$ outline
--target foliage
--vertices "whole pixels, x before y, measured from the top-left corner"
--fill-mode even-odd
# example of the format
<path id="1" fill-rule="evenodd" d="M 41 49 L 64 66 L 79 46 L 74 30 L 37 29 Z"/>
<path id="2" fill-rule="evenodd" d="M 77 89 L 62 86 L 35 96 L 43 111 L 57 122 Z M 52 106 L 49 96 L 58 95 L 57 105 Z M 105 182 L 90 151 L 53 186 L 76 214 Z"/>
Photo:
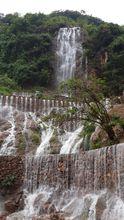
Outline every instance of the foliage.
<path id="1" fill-rule="evenodd" d="M 87 30 L 90 36 L 86 43 L 84 44 L 85 50 L 86 55 L 87 55 L 89 62 L 89 69 L 95 69 L 97 76 L 104 79 L 106 83 L 106 94 L 107 96 L 116 95 L 121 95 L 124 89 L 124 62 L 123 64 L 124 56 L 124 28 L 116 24 L 108 23 L 102 23 L 97 27 L 89 26 Z M 108 58 L 107 63 L 103 64 L 101 64 L 101 60 L 100 59 L 101 55 L 106 53 L 108 54 Z"/>
<path id="2" fill-rule="evenodd" d="M 100 126 L 107 134 L 109 138 L 112 143 L 117 143 L 118 141 L 114 131 L 113 128 L 115 125 L 113 122 L 112 118 L 108 113 L 105 104 L 105 98 L 103 94 L 104 88 L 100 82 L 98 85 L 98 80 L 94 78 L 86 81 L 85 81 L 77 79 L 72 79 L 66 82 L 65 84 L 65 88 L 64 88 L 64 84 L 63 82 L 62 88 L 65 89 L 67 93 L 69 87 L 69 93 L 73 98 L 76 102 L 77 100 L 83 103 L 83 105 L 79 108 L 77 108 L 77 112 L 82 114 L 80 115 L 82 115 L 81 119 L 85 122 L 85 121 L 92 124 L 96 125 L 96 124 Z"/>
<path id="3" fill-rule="evenodd" d="M 15 180 L 15 176 L 11 174 L 7 176 L 6 175 L 5 179 L 2 180 L 0 184 L 0 185 L 2 188 L 6 188 L 10 187 L 14 184 Z"/>
<path id="4" fill-rule="evenodd" d="M 11 94 L 13 91 L 17 90 L 17 85 L 14 80 L 11 79 L 5 75 L 4 76 L 0 76 L 0 94 L 7 95 Z"/>
<path id="5" fill-rule="evenodd" d="M 16 81 L 19 86 L 26 88 L 37 87 L 37 86 L 46 87 L 50 86 L 54 77 L 54 67 L 53 63 L 55 58 L 53 48 L 53 42 L 58 32 L 59 28 L 66 27 L 80 26 L 85 34 L 85 43 L 83 43 L 84 51 L 84 60 L 86 55 L 88 59 L 89 73 L 92 69 L 96 71 L 97 76 L 105 80 L 106 84 L 106 94 L 121 94 L 124 89 L 124 66 L 123 62 L 124 58 L 124 27 L 116 24 L 106 23 L 99 19 L 88 15 L 84 10 L 79 11 L 74 11 L 64 10 L 66 11 L 58 10 L 60 11 L 55 11 L 48 15 L 40 13 L 33 14 L 29 13 L 22 17 L 18 13 L 5 15 L 1 14 L 0 19 L 0 75 L 8 76 Z M 105 65 L 101 65 L 99 56 L 105 52 L 107 52 L 109 57 L 108 61 Z M 5 94 L 4 88 L 1 88 L 1 92 Z"/>
<path id="6" fill-rule="evenodd" d="M 124 119 L 119 117 L 120 116 L 113 115 L 111 119 L 111 123 L 113 127 L 114 126 L 118 125 L 124 129 Z"/>
<path id="7" fill-rule="evenodd" d="M 18 145 L 17 145 L 19 152 L 24 152 L 26 145 L 26 141 L 23 135 L 24 134 L 19 134 L 18 141 Z"/>
<path id="8" fill-rule="evenodd" d="M 6 74 L 17 82 L 19 86 L 29 88 L 33 86 L 49 86 L 53 77 L 53 65 L 54 55 L 52 50 L 53 40 L 60 27 L 77 26 L 82 24 L 97 23 L 101 23 L 100 19 L 94 18 L 87 15 L 85 13 L 83 10 L 80 12 L 66 10 L 68 11 L 56 11 L 48 15 L 42 14 L 43 13 L 34 14 L 28 13 L 24 16 L 20 17 L 18 13 L 13 14 L 1 15 L 0 18 L 0 72 L 1 76 Z"/>
<path id="9" fill-rule="evenodd" d="M 35 144 L 40 144 L 40 136 L 36 131 L 32 133 L 31 138 L 32 142 Z"/>

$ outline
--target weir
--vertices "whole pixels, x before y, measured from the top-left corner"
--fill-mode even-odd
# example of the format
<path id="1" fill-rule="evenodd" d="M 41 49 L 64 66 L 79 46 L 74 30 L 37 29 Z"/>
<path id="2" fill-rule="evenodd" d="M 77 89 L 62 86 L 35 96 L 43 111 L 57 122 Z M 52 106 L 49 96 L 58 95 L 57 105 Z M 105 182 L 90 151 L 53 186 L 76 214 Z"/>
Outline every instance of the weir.
<path id="1" fill-rule="evenodd" d="M 77 102 L 77 103 L 69 101 L 65 99 L 66 100 L 59 100 L 55 99 L 49 100 L 45 99 L 41 99 L 33 97 L 25 96 L 16 96 L 14 95 L 10 96 L 0 95 L 0 105 L 1 107 L 6 106 L 11 106 L 18 110 L 25 112 L 40 112 L 40 113 L 44 112 L 49 113 L 49 111 L 53 108 L 63 108 L 76 106 L 74 107 L 79 107 L 83 104 L 79 102 Z"/>
<path id="2" fill-rule="evenodd" d="M 80 154 L 56 155 L 37 156 L 33 156 L 29 155 L 26 159 L 26 186 L 29 192 L 33 192 L 41 185 L 48 185 L 51 187 L 57 187 L 61 190 L 66 190 L 77 187 L 76 188 L 81 189 L 86 193 L 92 192 L 96 192 L 100 190 L 107 189 L 124 199 L 124 185 L 123 187 L 124 179 L 124 166 L 123 162 L 124 156 L 124 144 L 115 145 L 110 147 L 106 147 L 96 150 L 86 151 Z"/>
<path id="3" fill-rule="evenodd" d="M 123 204 L 124 196 L 124 166 L 123 162 L 124 158 L 124 144 L 120 144 L 86 152 L 80 154 L 68 155 L 49 155 L 37 157 L 35 154 L 34 156 L 28 155 L 26 158 L 26 173 L 24 170 L 21 161 L 21 168 L 19 172 L 23 169 L 23 176 L 25 176 L 24 187 L 24 192 L 26 197 L 24 210 L 13 214 L 6 218 L 9 220 L 29 220 L 34 218 L 39 219 L 38 216 L 42 216 L 41 219 L 47 219 L 50 214 L 49 210 L 51 206 L 54 207 L 57 212 L 63 215 L 63 219 L 68 220 L 74 219 L 80 220 L 84 219 L 91 220 L 122 220 L 124 217 L 124 202 Z M 4 163 L 9 159 L 6 156 Z M 43 210 L 47 203 L 46 211 Z M 98 207 L 100 203 L 102 206 Z M 1 165 L 2 167 L 2 160 Z"/>

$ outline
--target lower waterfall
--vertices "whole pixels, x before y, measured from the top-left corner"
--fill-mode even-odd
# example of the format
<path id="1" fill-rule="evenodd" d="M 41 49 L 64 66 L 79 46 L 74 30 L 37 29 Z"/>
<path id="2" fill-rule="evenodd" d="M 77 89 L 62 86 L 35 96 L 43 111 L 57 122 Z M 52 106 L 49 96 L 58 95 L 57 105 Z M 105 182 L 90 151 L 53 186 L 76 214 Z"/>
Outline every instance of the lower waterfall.
<path id="1" fill-rule="evenodd" d="M 123 163 L 124 155 L 124 144 L 115 145 L 110 147 L 106 147 L 95 150 L 83 151 L 83 147 L 84 141 L 82 136 L 83 126 L 78 117 L 64 121 L 64 123 L 60 123 L 55 124 L 53 118 L 46 121 L 42 118 L 49 116 L 50 112 L 60 110 L 60 114 L 66 102 L 62 101 L 59 108 L 57 101 L 43 100 L 42 105 L 42 113 L 40 112 L 23 111 L 20 109 L 36 109 L 36 104 L 33 99 L 32 104 L 25 97 L 24 103 L 14 98 L 5 98 L 1 100 L 6 104 L 4 106 L 0 105 L 0 112 L 1 124 L 6 122 L 7 126 L 5 139 L 0 148 L 0 156 L 15 157 L 18 155 L 18 144 L 21 151 L 24 146 L 25 160 L 25 172 L 23 189 L 24 205 L 23 210 L 14 213 L 7 216 L 6 220 L 90 220 L 124 220 L 124 167 Z M 0 197 L 0 209 L 4 209 L 2 200 Z M 16 107 L 9 105 L 12 100 Z M 31 139 L 34 134 L 34 143 Z M 21 107 L 19 103 L 23 103 Z"/>
<path id="2" fill-rule="evenodd" d="M 55 219 L 70 220 L 123 220 L 124 218 L 124 189 L 123 184 L 124 176 L 123 171 L 124 145 L 120 144 L 111 147 L 107 147 L 95 150 L 84 152 L 84 154 L 53 155 L 35 156 L 28 155 L 26 159 L 25 185 L 24 189 L 25 201 L 25 205 L 24 210 L 14 213 L 7 217 L 7 220 L 24 220 L 43 219 L 41 220 L 54 219 L 54 214 L 57 217 Z"/>

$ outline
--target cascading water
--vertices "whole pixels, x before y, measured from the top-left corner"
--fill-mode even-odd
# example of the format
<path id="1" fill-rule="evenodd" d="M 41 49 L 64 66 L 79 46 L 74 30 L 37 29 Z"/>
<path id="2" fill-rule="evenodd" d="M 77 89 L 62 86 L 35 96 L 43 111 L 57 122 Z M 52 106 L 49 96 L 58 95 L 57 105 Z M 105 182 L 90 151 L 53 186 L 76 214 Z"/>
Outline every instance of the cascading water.
<path id="1" fill-rule="evenodd" d="M 51 111 L 61 110 L 67 103 L 63 101 L 55 100 L 40 100 L 29 96 L 23 97 L 12 96 L 10 97 L 1 97 L 0 103 L 2 109 L 9 107 L 9 113 L 8 120 L 11 125 L 9 132 L 9 136 L 6 138 L 0 151 L 2 155 L 9 155 L 8 149 L 11 149 L 11 143 L 14 148 L 15 136 L 15 123 L 13 111 L 14 108 L 23 112 L 22 126 L 21 131 L 25 138 L 25 142 L 30 140 L 31 135 L 27 140 L 28 133 L 33 135 L 32 130 L 28 130 L 31 123 L 35 123 L 34 127 L 38 124 L 40 128 L 41 143 L 30 152 L 27 148 L 25 159 L 25 178 L 24 185 L 25 205 L 23 210 L 7 217 L 7 220 L 36 220 L 40 219 L 44 220 L 49 219 L 53 220 L 54 218 L 50 216 L 54 213 L 62 217 L 61 219 L 68 220 L 124 220 L 124 205 L 123 201 L 124 195 L 124 190 L 122 185 L 123 181 L 123 170 L 124 146 L 122 145 L 105 148 L 94 151 L 85 152 L 80 155 L 80 147 L 83 141 L 81 134 L 83 129 L 83 125 L 75 120 L 66 121 L 63 125 L 53 125 L 53 119 L 50 119 L 48 123 L 44 122 L 41 116 L 49 116 Z M 61 28 L 59 31 L 57 41 L 57 83 L 59 83 L 75 76 L 77 68 L 77 54 L 82 55 L 81 36 L 81 30 L 77 27 L 72 28 Z M 58 141 L 60 145 L 59 154 L 49 154 L 51 138 L 53 142 L 56 140 L 55 133 L 57 134 Z M 67 108 L 71 108 L 71 106 L 76 104 L 70 102 Z M 6 111 L 2 111 L 2 116 L 6 117 Z M 37 126 L 33 131 L 39 130 Z M 99 211 L 99 203 L 102 207 Z"/>
<path id="2" fill-rule="evenodd" d="M 39 156 L 43 155 L 47 153 L 49 146 L 50 148 L 50 143 L 49 143 L 51 138 L 52 138 L 54 130 L 52 127 L 52 123 L 50 126 L 50 124 L 48 125 L 42 122 L 41 124 L 42 132 L 41 143 L 37 149 L 36 152 L 36 157 Z"/>
<path id="3" fill-rule="evenodd" d="M 14 145 L 15 145 L 15 123 L 13 113 L 13 108 L 11 106 L 5 105 L 2 109 L 2 104 L 1 102 L 0 109 L 0 118 L 3 119 L 3 118 L 7 120 L 10 125 L 10 126 L 6 131 L 6 133 L 8 133 L 7 137 L 5 138 L 3 143 L 0 149 L 0 155 L 12 155 L 16 153 L 16 149 Z"/>
<path id="4" fill-rule="evenodd" d="M 98 219 L 103 220 L 124 220 L 124 204 L 123 200 L 124 196 L 123 181 L 123 172 L 124 145 L 114 146 L 110 148 L 105 148 L 94 151 L 85 152 L 84 154 L 78 155 L 80 147 L 83 141 L 81 134 L 83 129 L 83 127 L 79 121 L 72 120 L 66 121 L 62 127 L 54 124 L 52 119 L 47 122 L 42 121 L 42 118 L 34 112 L 27 112 L 28 108 L 31 111 L 37 108 L 36 103 L 37 101 L 27 97 L 26 99 L 20 98 L 2 98 L 0 112 L 2 118 L 7 118 L 11 126 L 8 135 L 3 144 L 5 149 L 0 155 L 8 155 L 11 153 L 7 150 L 14 146 L 16 125 L 17 121 L 16 116 L 21 113 L 23 119 L 21 125 L 20 123 L 22 133 L 25 137 L 26 141 L 28 141 L 27 136 L 29 132 L 29 127 L 32 122 L 40 126 L 41 143 L 33 150 L 33 154 L 27 151 L 26 159 L 25 186 L 24 190 L 25 200 L 25 205 L 24 210 L 13 214 L 7 217 L 8 220 L 27 220 L 38 219 L 39 215 L 43 220 L 49 219 L 52 212 L 57 213 L 65 220 L 80 220 L 84 219 L 89 220 L 94 220 Z M 55 110 L 61 112 L 66 102 L 62 101 L 61 102 L 52 100 L 42 100 L 42 113 L 43 117 L 49 116 L 50 112 Z M 58 137 L 60 145 L 60 154 L 56 155 L 48 155 L 50 148 L 50 141 L 55 139 L 55 132 Z M 100 210 L 100 219 L 98 209 L 101 202 L 103 205 L 102 210 Z M 19 112 L 18 110 L 14 111 L 14 108 L 17 109 L 25 110 L 26 112 Z M 69 103 L 68 108 L 69 108 L 76 103 Z M 109 191 L 110 188 L 113 192 Z M 12 107 L 13 103 L 15 107 Z M 11 151 L 12 154 L 15 153 Z"/>
<path id="5" fill-rule="evenodd" d="M 82 54 L 81 36 L 81 32 L 80 27 L 76 27 L 72 28 L 60 28 L 57 39 L 57 68 L 56 72 L 58 73 L 56 75 L 57 79 L 57 83 L 59 83 L 66 80 L 71 78 L 75 76 L 76 72 L 77 65 L 76 64 L 77 60 L 77 56 L 78 52 L 81 56 Z"/>
<path id="6" fill-rule="evenodd" d="M 83 126 L 80 127 L 73 132 L 66 132 L 63 138 L 63 136 L 60 137 L 62 144 L 61 151 L 60 149 L 60 154 L 66 154 L 73 153 L 77 153 L 77 152 L 80 147 L 82 142 L 83 142 L 83 138 L 81 137 L 80 136 L 81 131 L 82 133 L 83 127 Z"/>
<path id="7" fill-rule="evenodd" d="M 26 178 L 26 184 L 27 196 L 25 202 L 25 207 L 23 211 L 11 215 L 6 219 L 11 220 L 27 220 L 38 219 L 39 215 L 42 220 L 47 219 L 52 219 L 50 216 L 52 212 L 62 214 L 64 220 L 98 220 L 96 219 L 105 220 L 124 220 L 124 204 L 123 200 L 124 196 L 123 185 L 123 164 L 122 160 L 124 157 L 124 144 L 119 144 L 121 145 L 104 148 L 87 152 L 81 155 L 52 155 L 40 156 L 36 158 L 34 156 L 28 155 L 27 159 Z"/>

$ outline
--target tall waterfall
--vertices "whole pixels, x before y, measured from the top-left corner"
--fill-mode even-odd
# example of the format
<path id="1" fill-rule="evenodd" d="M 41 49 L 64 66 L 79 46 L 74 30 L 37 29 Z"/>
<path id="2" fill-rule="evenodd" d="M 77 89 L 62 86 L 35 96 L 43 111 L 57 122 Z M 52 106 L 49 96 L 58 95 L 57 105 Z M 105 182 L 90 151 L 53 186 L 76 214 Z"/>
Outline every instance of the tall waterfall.
<path id="1" fill-rule="evenodd" d="M 80 57 L 82 54 L 81 35 L 81 31 L 79 27 L 75 27 L 71 28 L 60 28 L 57 39 L 57 71 L 56 75 L 57 79 L 57 83 L 64 81 L 73 77 L 76 75 L 77 65 L 77 57 L 80 53 Z M 80 59 L 80 63 L 81 65 L 81 61 Z"/>

